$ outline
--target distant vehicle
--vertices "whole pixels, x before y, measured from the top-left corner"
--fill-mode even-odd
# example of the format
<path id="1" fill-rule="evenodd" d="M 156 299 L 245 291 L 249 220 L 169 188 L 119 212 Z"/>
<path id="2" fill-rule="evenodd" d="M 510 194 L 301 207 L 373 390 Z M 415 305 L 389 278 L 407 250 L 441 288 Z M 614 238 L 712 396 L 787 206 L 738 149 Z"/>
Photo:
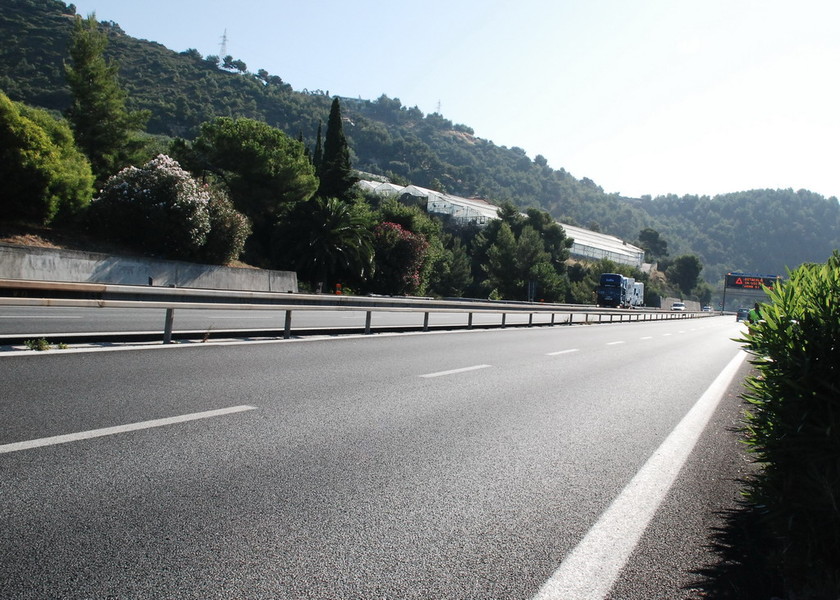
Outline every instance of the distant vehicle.
<path id="1" fill-rule="evenodd" d="M 702 311 L 705 312 L 711 312 L 712 310 L 712 309 L 710 305 L 706 305 L 702 307 Z"/>
<path id="2" fill-rule="evenodd" d="M 736 322 L 741 321 L 748 321 L 749 317 L 749 308 L 739 308 L 736 313 Z"/>
<path id="3" fill-rule="evenodd" d="M 635 307 L 644 306 L 644 283 L 640 282 L 634 282 L 633 285 L 630 297 L 630 307 Z"/>
<path id="4" fill-rule="evenodd" d="M 673 302 L 671 306 L 671 310 L 674 311 L 685 311 L 686 309 L 686 305 L 682 302 Z"/>
<path id="5" fill-rule="evenodd" d="M 644 302 L 644 284 L 640 282 L 636 282 L 634 278 L 624 276 L 620 274 L 612 273 L 602 273 L 600 279 L 600 283 L 597 289 L 597 302 L 599 306 L 606 307 L 611 307 L 626 308 L 638 306 L 642 306 Z"/>

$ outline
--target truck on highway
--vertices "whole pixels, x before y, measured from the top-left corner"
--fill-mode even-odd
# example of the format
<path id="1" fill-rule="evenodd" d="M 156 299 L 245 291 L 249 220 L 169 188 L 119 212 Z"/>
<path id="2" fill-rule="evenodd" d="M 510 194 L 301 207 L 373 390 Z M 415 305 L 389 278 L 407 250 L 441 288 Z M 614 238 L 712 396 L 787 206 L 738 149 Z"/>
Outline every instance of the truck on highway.
<path id="1" fill-rule="evenodd" d="M 640 282 L 634 282 L 629 305 L 631 307 L 635 307 L 644 306 L 644 283 Z"/>
<path id="2" fill-rule="evenodd" d="M 638 306 L 642 306 L 644 302 L 644 284 L 641 282 L 636 282 L 634 278 L 615 273 L 603 273 L 600 278 L 600 282 L 597 291 L 597 305 L 604 307 L 628 308 Z"/>

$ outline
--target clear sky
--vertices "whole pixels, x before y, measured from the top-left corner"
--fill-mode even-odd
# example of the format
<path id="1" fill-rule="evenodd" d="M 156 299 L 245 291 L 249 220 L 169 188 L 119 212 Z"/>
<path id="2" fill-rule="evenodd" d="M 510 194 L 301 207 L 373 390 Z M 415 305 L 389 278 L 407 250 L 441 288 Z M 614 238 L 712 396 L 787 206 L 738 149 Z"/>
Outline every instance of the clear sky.
<path id="1" fill-rule="evenodd" d="M 226 53 L 244 62 L 252 73 L 262 68 L 290 84 L 296 90 L 322 90 L 336 95 L 374 100 L 384 93 L 426 113 L 439 112 L 449 120 L 472 127 L 477 136 L 501 146 L 520 147 L 532 158 L 541 153 L 553 168 L 592 179 L 607 192 L 632 196 L 668 194 L 716 194 L 759 188 L 803 188 L 827 196 L 840 196 L 840 3 L 836 0 L 236 0 L 75 0 L 78 13 L 117 23 L 131 36 L 161 43 L 176 52 L 195 47 L 202 55 L 218 54 L 226 31 Z"/>

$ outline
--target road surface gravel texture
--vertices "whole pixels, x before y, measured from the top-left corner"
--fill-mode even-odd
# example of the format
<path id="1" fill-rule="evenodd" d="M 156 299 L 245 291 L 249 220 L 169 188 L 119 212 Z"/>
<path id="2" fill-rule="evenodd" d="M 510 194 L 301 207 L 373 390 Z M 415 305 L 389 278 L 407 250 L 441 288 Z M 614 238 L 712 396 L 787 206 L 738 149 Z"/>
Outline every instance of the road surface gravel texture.
<path id="1" fill-rule="evenodd" d="M 202 599 L 351 598 L 532 599 L 737 354 L 740 325 L 724 317 L 693 321 L 342 338 L 235 345 L 211 344 L 93 352 L 55 352 L 0 357 L 0 598 L 133 598 Z M 700 598 L 701 569 L 717 560 L 707 546 L 717 511 L 734 505 L 738 478 L 749 467 L 737 445 L 737 382 L 747 370 L 744 364 L 670 491 L 665 487 L 661 505 L 603 598 Z"/>

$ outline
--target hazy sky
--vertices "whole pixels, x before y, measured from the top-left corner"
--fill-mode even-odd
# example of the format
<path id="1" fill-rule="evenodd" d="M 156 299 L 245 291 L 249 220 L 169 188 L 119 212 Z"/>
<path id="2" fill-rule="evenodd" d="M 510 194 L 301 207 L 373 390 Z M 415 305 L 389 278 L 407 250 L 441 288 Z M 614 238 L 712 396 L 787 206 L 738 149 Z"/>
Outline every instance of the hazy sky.
<path id="1" fill-rule="evenodd" d="M 143 0 L 75 0 L 78 13 L 116 22 L 131 36 L 161 43 L 176 52 L 195 47 L 202 55 L 219 54 L 225 31 L 227 54 L 246 63 L 252 73 L 262 68 L 299 90 L 322 90 L 336 95 L 374 100 L 383 93 L 427 114 L 436 111 L 498 145 L 523 148 L 529 156 L 544 155 L 551 167 L 592 179 L 606 191 L 631 196 L 667 194 L 716 194 L 758 188 L 803 188 L 828 196 L 840 196 L 840 1 L 834 0 L 329 0 Z"/>

